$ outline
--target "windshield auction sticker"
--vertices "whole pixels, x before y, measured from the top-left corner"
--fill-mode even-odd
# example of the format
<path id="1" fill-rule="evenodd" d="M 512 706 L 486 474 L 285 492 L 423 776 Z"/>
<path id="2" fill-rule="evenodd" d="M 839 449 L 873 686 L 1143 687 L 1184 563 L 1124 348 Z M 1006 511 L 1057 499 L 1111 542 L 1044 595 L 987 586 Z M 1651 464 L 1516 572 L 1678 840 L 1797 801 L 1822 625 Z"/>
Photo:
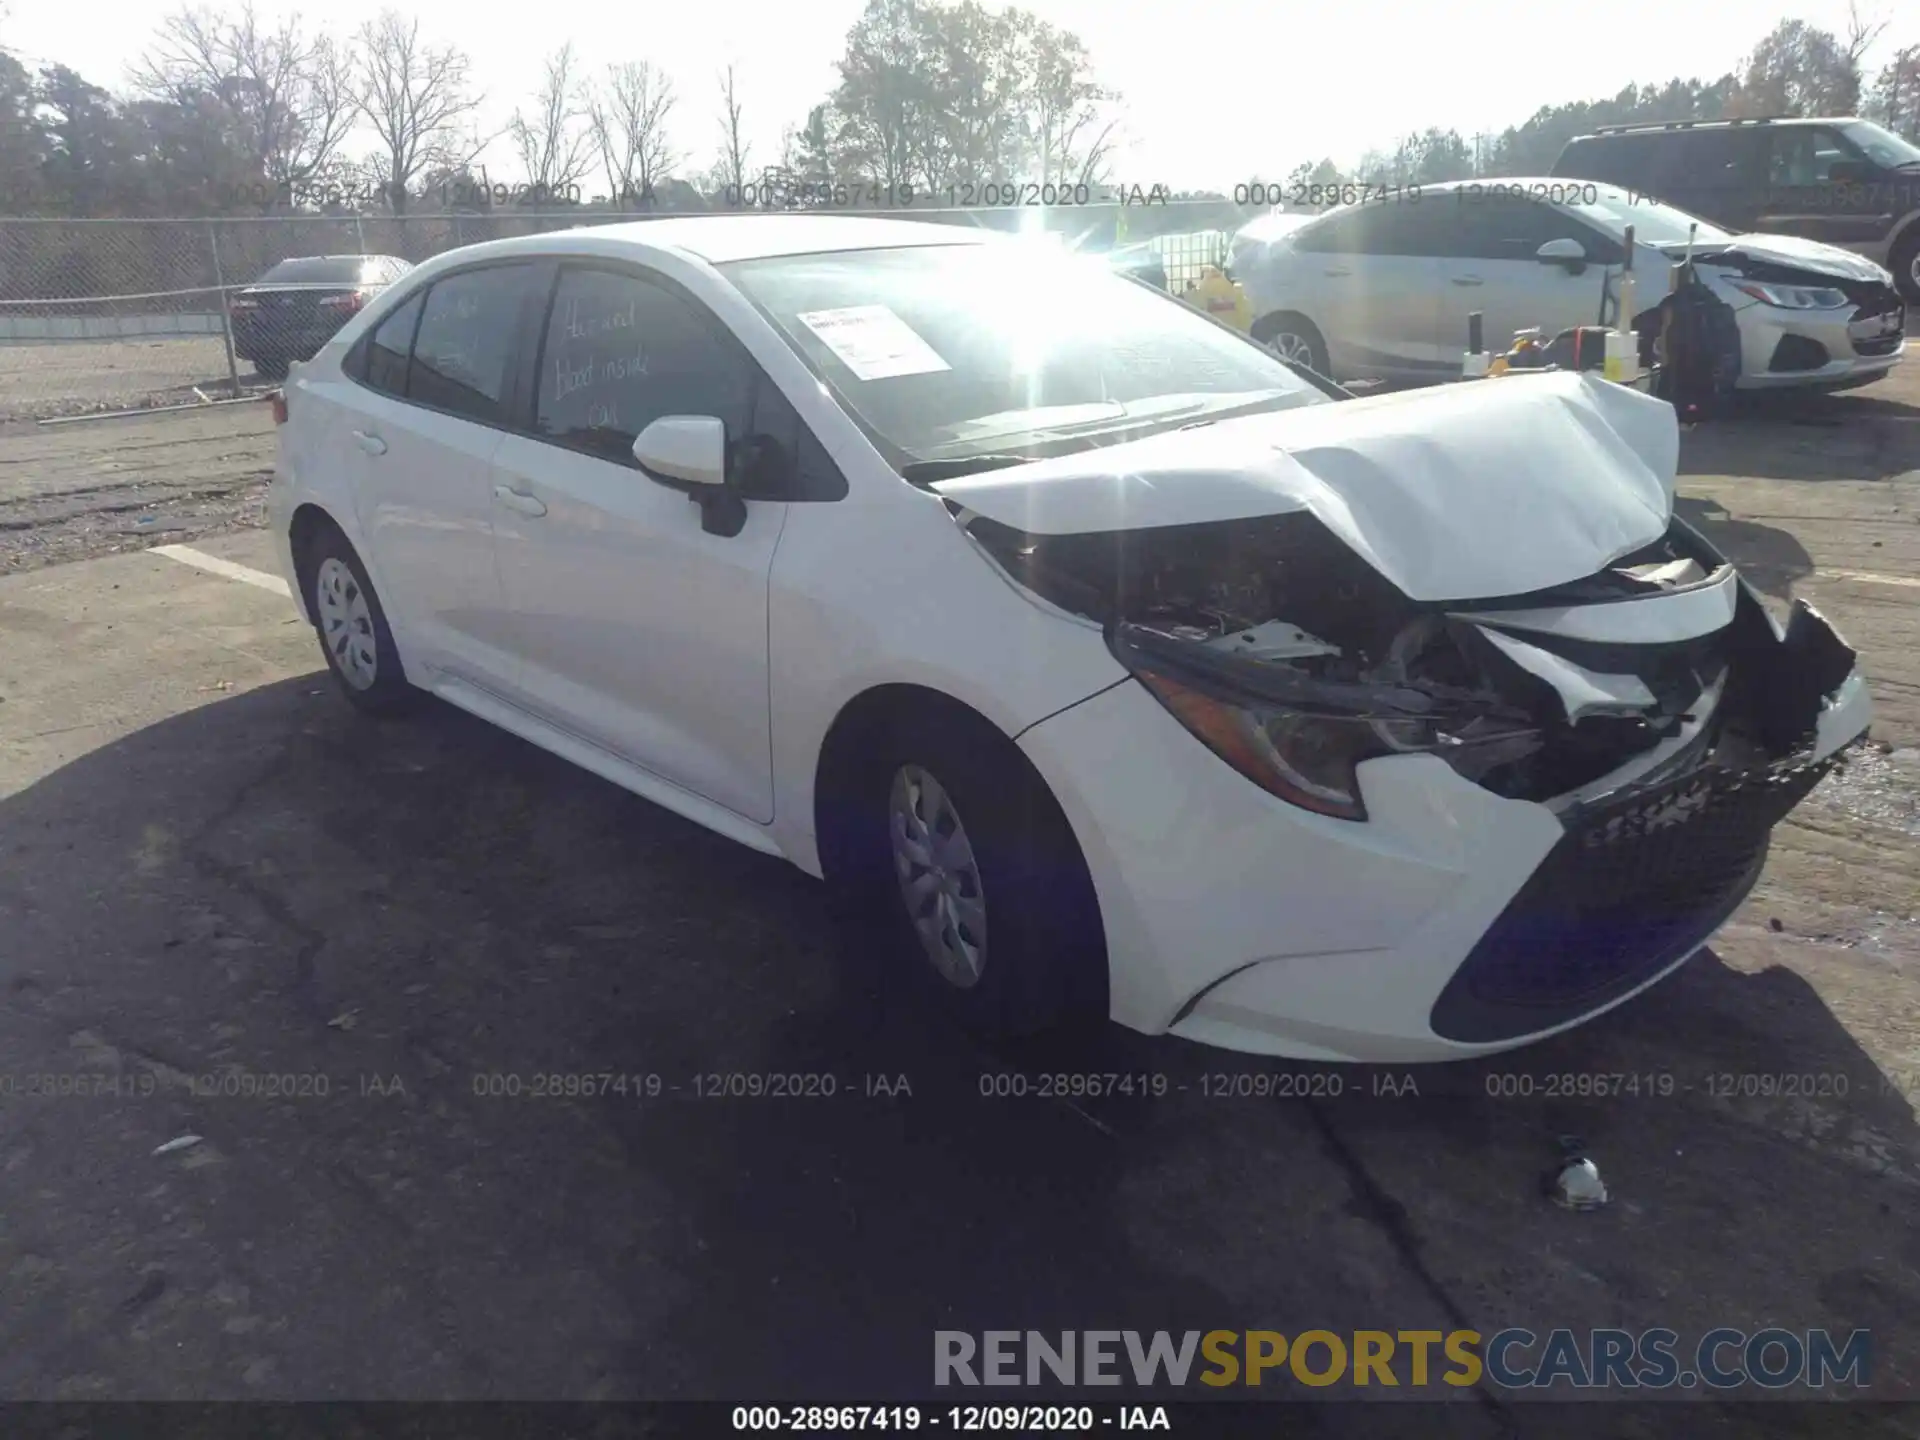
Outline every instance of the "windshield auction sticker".
<path id="1" fill-rule="evenodd" d="M 950 366 L 901 318 L 884 305 L 867 305 L 802 313 L 796 317 L 824 343 L 859 379 L 865 381 L 950 370 Z"/>

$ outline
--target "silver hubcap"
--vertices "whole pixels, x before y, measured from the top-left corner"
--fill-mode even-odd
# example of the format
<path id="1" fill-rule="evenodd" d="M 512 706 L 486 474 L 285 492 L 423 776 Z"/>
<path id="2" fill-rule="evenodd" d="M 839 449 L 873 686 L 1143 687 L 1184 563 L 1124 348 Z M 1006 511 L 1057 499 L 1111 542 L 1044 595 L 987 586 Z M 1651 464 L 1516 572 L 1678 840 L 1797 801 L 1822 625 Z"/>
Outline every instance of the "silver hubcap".
<path id="1" fill-rule="evenodd" d="M 350 567 L 336 556 L 324 559 L 315 578 L 319 627 L 323 643 L 344 679 L 357 690 L 370 689 L 377 677 L 377 648 L 367 596 Z"/>
<path id="2" fill-rule="evenodd" d="M 965 830 L 947 792 L 931 774 L 916 765 L 906 765 L 897 772 L 890 791 L 889 820 L 894 865 L 903 900 L 928 959 L 946 980 L 963 990 L 976 985 L 982 976 L 987 938 L 986 908 L 977 861 Z"/>
<path id="3" fill-rule="evenodd" d="M 1268 342 L 1269 348 L 1282 359 L 1313 367 L 1312 346 L 1306 337 L 1293 332 L 1282 331 L 1274 335 Z"/>

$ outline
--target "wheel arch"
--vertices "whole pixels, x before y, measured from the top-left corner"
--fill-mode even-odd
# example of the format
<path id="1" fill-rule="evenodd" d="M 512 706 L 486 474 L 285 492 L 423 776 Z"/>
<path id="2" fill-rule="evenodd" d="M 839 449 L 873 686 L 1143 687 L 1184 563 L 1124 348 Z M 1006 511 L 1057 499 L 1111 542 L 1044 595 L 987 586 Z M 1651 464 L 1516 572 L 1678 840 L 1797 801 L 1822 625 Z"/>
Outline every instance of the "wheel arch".
<path id="1" fill-rule="evenodd" d="M 883 730 L 909 721 L 916 715 L 941 715 L 976 733 L 982 743 L 994 746 L 1012 763 L 1021 767 L 1043 788 L 1056 806 L 1060 803 L 1044 777 L 1008 731 L 978 709 L 933 686 L 910 682 L 889 682 L 872 685 L 849 698 L 836 713 L 820 744 L 813 773 L 812 814 L 821 872 L 831 882 L 850 854 L 851 789 L 873 738 Z"/>
<path id="2" fill-rule="evenodd" d="M 312 500 L 303 500 L 294 510 L 288 522 L 288 541 L 302 589 L 301 603 L 304 609 L 307 603 L 304 594 L 309 577 L 306 569 L 312 544 L 321 534 L 331 531 L 340 533 L 352 543 L 351 537 L 326 507 Z"/>
<path id="3" fill-rule="evenodd" d="M 1270 311 L 1257 318 L 1249 329 L 1249 336 L 1264 344 L 1289 323 L 1301 325 L 1325 346 L 1325 334 L 1310 315 L 1301 310 L 1282 307 Z"/>
<path id="4" fill-rule="evenodd" d="M 391 600 L 392 592 L 368 545 L 364 544 L 350 513 L 344 520 L 337 509 L 304 492 L 289 516 L 286 524 L 288 549 L 299 588 L 294 602 L 310 624 L 314 620 L 307 594 L 311 579 L 307 560 L 314 541 L 327 532 L 337 533 L 353 551 L 381 599 L 391 633 L 404 665 L 410 650 L 407 616 L 397 614 Z"/>

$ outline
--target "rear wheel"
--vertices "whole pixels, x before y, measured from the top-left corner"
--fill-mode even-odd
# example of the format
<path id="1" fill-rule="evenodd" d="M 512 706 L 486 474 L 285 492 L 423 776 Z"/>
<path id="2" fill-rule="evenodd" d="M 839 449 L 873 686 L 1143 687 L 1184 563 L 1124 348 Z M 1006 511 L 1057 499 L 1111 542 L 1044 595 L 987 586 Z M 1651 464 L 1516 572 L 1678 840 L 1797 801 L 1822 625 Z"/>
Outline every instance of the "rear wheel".
<path id="1" fill-rule="evenodd" d="M 329 524 L 313 536 L 300 566 L 308 605 L 326 662 L 347 699 L 365 713 L 386 716 L 404 712 L 418 702 L 419 693 L 408 681 L 380 600 L 352 546 L 337 528 Z"/>
<path id="2" fill-rule="evenodd" d="M 1332 379 L 1325 340 L 1311 321 L 1296 313 L 1283 312 L 1265 317 L 1253 328 L 1252 337 L 1281 359 L 1310 368 L 1318 374 Z"/>
<path id="3" fill-rule="evenodd" d="M 873 736 L 847 809 L 852 826 L 846 876 L 863 911 L 883 918 L 884 963 L 904 969 L 913 987 L 962 1027 L 986 1038 L 1010 1038 L 1105 1016 L 1106 960 L 1097 901 L 1081 851 L 1059 806 L 1024 756 L 996 730 L 974 717 L 934 709 L 900 717 Z"/>

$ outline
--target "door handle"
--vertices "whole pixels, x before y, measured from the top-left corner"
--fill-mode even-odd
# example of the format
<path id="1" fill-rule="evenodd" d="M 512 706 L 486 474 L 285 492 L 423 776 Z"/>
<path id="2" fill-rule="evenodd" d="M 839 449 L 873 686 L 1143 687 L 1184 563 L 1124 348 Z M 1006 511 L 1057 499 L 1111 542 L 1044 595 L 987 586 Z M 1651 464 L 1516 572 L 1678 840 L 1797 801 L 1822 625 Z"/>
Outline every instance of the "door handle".
<path id="1" fill-rule="evenodd" d="M 1479 286 L 1483 284 L 1483 280 L 1476 276 L 1457 276 L 1452 278 L 1452 283 L 1457 286 Z"/>
<path id="2" fill-rule="evenodd" d="M 1342 278 L 1350 275 L 1351 271 L 1347 269 L 1328 269 L 1323 272 L 1325 276 L 1335 278 Z"/>
<path id="3" fill-rule="evenodd" d="M 381 455 L 386 453 L 388 447 L 385 441 L 376 434 L 360 430 L 355 430 L 351 432 L 356 442 L 362 450 L 371 455 Z"/>
<path id="4" fill-rule="evenodd" d="M 503 484 L 494 486 L 494 496 L 509 508 L 526 515 L 534 517 L 544 516 L 547 512 L 547 506 L 536 497 Z"/>

